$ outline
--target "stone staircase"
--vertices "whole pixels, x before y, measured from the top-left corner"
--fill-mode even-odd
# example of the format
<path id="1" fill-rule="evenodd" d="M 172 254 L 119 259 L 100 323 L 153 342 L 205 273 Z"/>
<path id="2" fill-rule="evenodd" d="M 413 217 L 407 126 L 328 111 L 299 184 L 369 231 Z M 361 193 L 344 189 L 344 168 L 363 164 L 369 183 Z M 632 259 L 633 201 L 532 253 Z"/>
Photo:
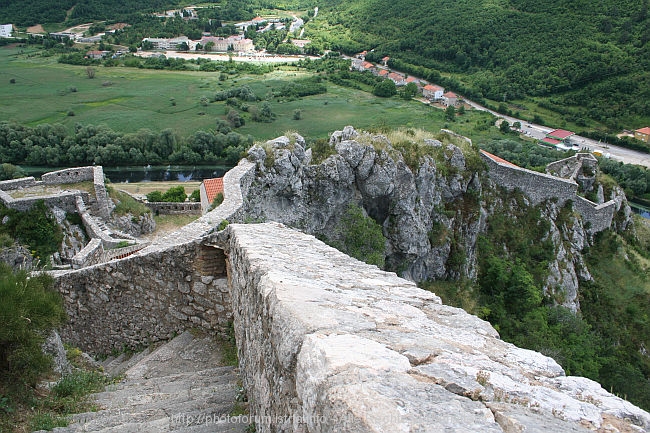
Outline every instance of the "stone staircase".
<path id="1" fill-rule="evenodd" d="M 113 376 L 124 376 L 120 382 L 109 386 L 105 391 L 91 396 L 100 409 L 96 412 L 74 415 L 71 424 L 67 427 L 53 429 L 57 433 L 92 432 L 130 433 L 135 432 L 247 432 L 252 430 L 249 426 L 250 421 L 246 415 L 238 418 L 236 413 L 241 413 L 242 403 L 236 403 L 240 391 L 236 367 L 222 365 L 220 347 L 213 337 L 195 336 L 188 331 L 159 347 L 143 351 L 130 357 L 126 354 L 108 358 L 102 364 L 106 372 Z"/>

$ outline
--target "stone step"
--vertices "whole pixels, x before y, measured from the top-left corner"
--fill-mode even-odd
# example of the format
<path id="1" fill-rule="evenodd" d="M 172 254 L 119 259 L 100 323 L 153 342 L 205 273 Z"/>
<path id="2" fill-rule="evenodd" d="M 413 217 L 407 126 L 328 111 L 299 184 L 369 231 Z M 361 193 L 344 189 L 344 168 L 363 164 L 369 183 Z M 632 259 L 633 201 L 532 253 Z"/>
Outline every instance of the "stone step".
<path id="1" fill-rule="evenodd" d="M 152 352 L 152 348 L 147 348 L 142 351 L 132 354 L 122 359 L 121 363 L 108 366 L 104 367 L 104 371 L 110 376 L 113 377 L 118 376 L 124 373 L 143 359 L 147 356 Z"/>
<path id="2" fill-rule="evenodd" d="M 209 415 L 218 418 L 231 412 L 233 405 L 233 398 L 227 398 L 222 395 L 213 393 L 214 394 L 198 398 L 193 397 L 189 398 L 178 397 L 170 400 L 153 401 L 138 407 L 121 407 L 80 414 L 73 417 L 74 423 L 70 427 L 76 429 L 72 431 L 99 431 L 103 429 L 115 427 L 126 424 L 131 424 L 161 421 L 167 426 L 167 430 L 171 430 L 173 425 L 177 428 L 185 427 L 190 420 L 197 420 L 201 417 L 205 418 Z"/>
<path id="3" fill-rule="evenodd" d="M 201 377 L 190 375 L 180 378 L 172 378 L 168 381 L 163 378 L 158 378 L 158 382 L 150 383 L 146 385 L 126 384 L 120 389 L 113 390 L 110 386 L 107 391 L 92 396 L 100 406 L 107 408 L 124 407 L 134 405 L 142 405 L 154 400 L 171 399 L 177 396 L 186 396 L 190 399 L 192 395 L 201 396 L 207 394 L 213 394 L 216 390 L 226 393 L 234 399 L 237 392 L 235 377 L 232 370 L 227 370 L 218 376 L 213 377 L 209 376 Z"/>
<path id="4" fill-rule="evenodd" d="M 169 342 L 135 354 L 123 353 L 116 357 L 109 357 L 102 364 L 106 372 L 125 375 L 120 382 L 106 387 L 105 391 L 89 396 L 102 410 L 74 415 L 70 426 L 53 430 L 60 433 L 93 432 L 195 432 L 246 432 L 248 424 L 226 421 L 233 410 L 239 390 L 237 368 L 221 365 L 221 350 L 215 337 L 184 332 Z"/>

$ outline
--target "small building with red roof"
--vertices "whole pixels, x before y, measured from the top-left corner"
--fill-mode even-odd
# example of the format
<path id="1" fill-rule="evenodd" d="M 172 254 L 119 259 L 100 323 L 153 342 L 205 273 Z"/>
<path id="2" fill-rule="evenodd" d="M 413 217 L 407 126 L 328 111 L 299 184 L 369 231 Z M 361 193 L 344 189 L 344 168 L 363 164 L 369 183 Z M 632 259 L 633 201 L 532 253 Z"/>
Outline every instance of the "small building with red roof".
<path id="1" fill-rule="evenodd" d="M 402 86 L 406 85 L 406 81 L 404 76 L 401 74 L 395 72 L 391 72 L 388 74 L 388 78 L 393 81 L 396 85 L 397 86 Z"/>
<path id="2" fill-rule="evenodd" d="M 204 179 L 200 186 L 201 209 L 204 214 L 211 210 L 214 201 L 218 194 L 223 194 L 224 192 L 223 178 L 213 178 L 209 179 Z"/>
<path id="3" fill-rule="evenodd" d="M 576 134 L 573 132 L 561 129 L 557 129 L 555 130 L 550 132 L 546 134 L 546 137 L 558 140 L 563 141 L 572 136 Z"/>
<path id="4" fill-rule="evenodd" d="M 551 146 L 556 147 L 558 144 L 563 143 L 559 140 L 548 137 L 546 137 L 539 141 L 541 141 L 541 143 Z"/>
<path id="5" fill-rule="evenodd" d="M 635 130 L 634 135 L 635 139 L 643 141 L 647 143 L 650 143 L 650 127 L 646 127 Z"/>
<path id="6" fill-rule="evenodd" d="M 380 77 L 386 78 L 389 74 L 389 71 L 385 69 L 380 69 L 377 74 Z"/>

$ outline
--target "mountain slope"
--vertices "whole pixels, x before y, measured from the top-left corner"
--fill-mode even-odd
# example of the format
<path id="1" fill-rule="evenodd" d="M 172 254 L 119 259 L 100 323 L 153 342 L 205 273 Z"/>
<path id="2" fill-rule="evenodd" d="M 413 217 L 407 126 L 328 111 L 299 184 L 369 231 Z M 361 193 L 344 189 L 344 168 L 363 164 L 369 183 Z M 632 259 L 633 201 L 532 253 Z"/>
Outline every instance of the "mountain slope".
<path id="1" fill-rule="evenodd" d="M 647 99 L 650 64 L 649 55 L 650 25 L 647 2 L 618 1 L 532 2 L 527 0 L 461 1 L 437 0 L 423 3 L 412 0 L 397 3 L 384 0 L 338 0 L 327 6 L 325 16 L 338 38 L 331 37 L 332 48 L 348 50 L 373 50 L 377 59 L 389 54 L 398 69 L 418 71 L 415 65 L 444 73 L 463 74 L 465 85 L 453 80 L 446 81 L 447 86 L 463 90 L 468 97 L 509 100 L 530 96 L 562 95 L 561 105 L 576 105 L 574 117 L 590 117 L 600 121 L 629 116 L 650 116 L 650 106 L 637 98 Z M 616 106 L 618 110 L 607 110 L 607 104 L 597 104 L 598 97 Z M 310 36 L 329 38 L 315 29 Z M 339 39 L 344 28 L 347 41 Z M 607 92 L 598 85 L 605 83 Z"/>

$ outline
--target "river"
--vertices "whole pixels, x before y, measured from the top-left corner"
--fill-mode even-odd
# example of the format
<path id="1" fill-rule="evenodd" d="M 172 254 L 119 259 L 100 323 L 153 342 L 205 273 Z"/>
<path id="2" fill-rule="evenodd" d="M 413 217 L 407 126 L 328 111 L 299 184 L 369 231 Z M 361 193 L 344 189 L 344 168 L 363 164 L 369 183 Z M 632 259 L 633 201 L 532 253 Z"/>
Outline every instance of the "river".
<path id="1" fill-rule="evenodd" d="M 104 175 L 113 183 L 132 183 L 162 181 L 201 181 L 208 178 L 222 177 L 232 167 L 227 166 L 126 166 L 124 167 L 103 167 Z M 60 169 L 61 168 L 37 167 L 21 167 L 29 176 L 40 177 L 42 174 Z"/>

